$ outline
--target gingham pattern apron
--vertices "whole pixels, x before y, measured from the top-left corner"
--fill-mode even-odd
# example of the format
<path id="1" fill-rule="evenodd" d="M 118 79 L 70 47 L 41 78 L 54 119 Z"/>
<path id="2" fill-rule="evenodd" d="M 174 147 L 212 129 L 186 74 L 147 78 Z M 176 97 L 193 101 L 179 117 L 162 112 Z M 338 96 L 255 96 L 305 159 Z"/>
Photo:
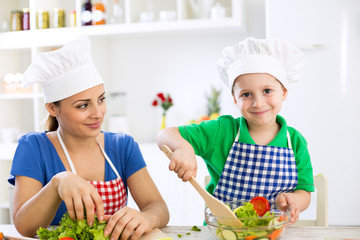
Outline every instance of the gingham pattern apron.
<path id="1" fill-rule="evenodd" d="M 125 187 L 123 182 L 118 172 L 112 162 L 107 155 L 98 140 L 96 139 L 101 150 L 106 160 L 109 164 L 117 176 L 117 178 L 113 180 L 109 181 L 89 181 L 89 183 L 93 185 L 97 190 L 103 201 L 104 207 L 104 215 L 112 215 L 120 209 L 126 206 L 127 200 L 127 196 Z M 57 134 L 61 146 L 64 152 L 72 172 L 76 174 L 76 171 L 72 161 L 69 155 L 65 145 L 62 139 L 58 129 Z"/>
<path id="2" fill-rule="evenodd" d="M 270 200 L 274 201 L 277 195 L 282 192 L 289 192 L 295 189 L 298 181 L 297 168 L 293 151 L 291 145 L 290 136 L 287 131 L 288 144 L 289 148 L 248 144 L 239 142 L 240 129 L 232 146 L 226 161 L 223 171 L 213 195 L 222 201 L 227 202 L 237 200 L 242 200 L 249 201 L 256 196 L 262 196 Z"/>

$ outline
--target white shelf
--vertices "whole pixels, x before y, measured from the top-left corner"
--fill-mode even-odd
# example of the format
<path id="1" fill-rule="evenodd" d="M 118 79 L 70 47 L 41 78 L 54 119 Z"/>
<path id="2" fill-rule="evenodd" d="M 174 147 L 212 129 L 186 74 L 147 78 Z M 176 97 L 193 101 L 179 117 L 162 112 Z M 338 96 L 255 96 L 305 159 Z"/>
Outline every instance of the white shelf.
<path id="1" fill-rule="evenodd" d="M 97 36 L 111 36 L 120 35 L 141 34 L 176 33 L 197 31 L 210 32 L 232 32 L 236 31 L 240 32 L 244 32 L 245 30 L 242 26 L 241 22 L 232 18 L 227 18 L 219 20 L 203 19 L 177 21 L 140 23 L 120 24 L 112 24 L 95 26 L 77 27 L 55 28 L 36 30 L 9 32 L 0 33 L 0 49 L 18 49 L 34 47 L 41 47 L 62 45 L 65 43 L 82 35 Z"/>
<path id="2" fill-rule="evenodd" d="M 18 143 L 0 143 L 0 161 L 12 161 L 14 155 L 16 150 L 17 144 Z"/>

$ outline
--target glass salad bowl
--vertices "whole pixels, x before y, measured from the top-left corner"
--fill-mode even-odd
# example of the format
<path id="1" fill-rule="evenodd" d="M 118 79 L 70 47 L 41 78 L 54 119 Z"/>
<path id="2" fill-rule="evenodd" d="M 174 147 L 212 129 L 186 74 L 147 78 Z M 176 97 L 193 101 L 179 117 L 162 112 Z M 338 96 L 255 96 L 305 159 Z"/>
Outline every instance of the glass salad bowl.
<path id="1" fill-rule="evenodd" d="M 205 221 L 210 230 L 215 237 L 220 240 L 239 240 L 243 239 L 248 240 L 252 240 L 269 239 L 274 240 L 279 239 L 286 226 L 289 225 L 291 217 L 291 212 L 290 208 L 283 212 L 279 210 L 274 202 L 268 202 L 268 208 L 263 216 L 259 216 L 252 203 L 239 200 L 226 203 L 233 211 L 240 221 L 235 224 L 231 223 L 232 220 L 221 217 L 213 216 L 209 208 L 205 208 Z M 222 223 L 230 223 L 232 224 L 220 224 Z"/>

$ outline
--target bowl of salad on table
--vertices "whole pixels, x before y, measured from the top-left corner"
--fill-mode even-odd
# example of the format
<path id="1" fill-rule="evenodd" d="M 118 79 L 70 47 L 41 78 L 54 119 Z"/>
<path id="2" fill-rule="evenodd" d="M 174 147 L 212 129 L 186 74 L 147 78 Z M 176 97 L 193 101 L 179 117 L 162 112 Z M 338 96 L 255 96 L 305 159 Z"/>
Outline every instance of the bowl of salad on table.
<path id="1" fill-rule="evenodd" d="M 222 240 L 257 240 L 266 239 L 275 240 L 279 239 L 286 226 L 290 224 L 291 212 L 290 208 L 283 212 L 279 210 L 274 202 L 270 202 L 264 197 L 257 196 L 250 201 L 246 201 L 238 200 L 226 203 L 238 218 L 237 224 L 223 224 L 231 221 L 230 219 L 226 219 L 212 215 L 211 210 L 207 207 L 205 210 L 205 221 L 210 230 L 217 239 Z"/>

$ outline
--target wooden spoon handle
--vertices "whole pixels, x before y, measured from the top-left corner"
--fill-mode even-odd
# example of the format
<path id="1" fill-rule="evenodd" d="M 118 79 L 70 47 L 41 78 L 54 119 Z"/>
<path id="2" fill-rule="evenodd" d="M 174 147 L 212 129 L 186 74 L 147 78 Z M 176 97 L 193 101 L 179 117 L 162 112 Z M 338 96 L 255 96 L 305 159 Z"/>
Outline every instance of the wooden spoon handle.
<path id="1" fill-rule="evenodd" d="M 212 198 L 211 194 L 207 192 L 193 176 L 189 179 L 189 181 L 198 192 L 201 195 L 205 201 L 206 203 L 210 197 L 211 198 Z M 171 158 L 172 152 L 170 148 L 166 145 L 162 145 L 160 148 L 165 154 L 170 160 Z"/>

